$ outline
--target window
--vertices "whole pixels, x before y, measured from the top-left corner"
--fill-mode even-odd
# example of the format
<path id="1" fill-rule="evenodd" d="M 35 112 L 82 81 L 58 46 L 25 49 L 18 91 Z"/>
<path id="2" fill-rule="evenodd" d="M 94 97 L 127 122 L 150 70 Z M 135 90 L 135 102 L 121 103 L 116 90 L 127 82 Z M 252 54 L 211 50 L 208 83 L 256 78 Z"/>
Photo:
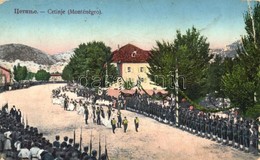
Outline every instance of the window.
<path id="1" fill-rule="evenodd" d="M 140 72 L 144 72 L 144 67 L 140 67 Z"/>
<path id="2" fill-rule="evenodd" d="M 127 67 L 127 71 L 130 72 L 131 72 L 131 67 Z"/>

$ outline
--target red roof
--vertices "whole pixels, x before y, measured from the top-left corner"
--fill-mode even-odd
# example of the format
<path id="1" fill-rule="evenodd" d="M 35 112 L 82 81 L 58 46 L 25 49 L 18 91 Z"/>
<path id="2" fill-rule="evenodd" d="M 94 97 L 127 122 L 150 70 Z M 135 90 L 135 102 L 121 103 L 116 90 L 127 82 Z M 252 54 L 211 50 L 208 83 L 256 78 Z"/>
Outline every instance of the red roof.
<path id="1" fill-rule="evenodd" d="M 128 44 L 118 49 L 113 52 L 113 62 L 118 63 L 118 62 L 123 63 L 146 63 L 149 58 L 150 54 L 150 51 L 143 50 L 131 44 Z"/>
<path id="2" fill-rule="evenodd" d="M 61 76 L 61 74 L 59 73 L 52 73 L 49 75 L 54 76 Z"/>
<path id="3" fill-rule="evenodd" d="M 0 65 L 0 69 L 2 69 L 10 73 L 12 72 L 8 69 L 1 66 Z"/>

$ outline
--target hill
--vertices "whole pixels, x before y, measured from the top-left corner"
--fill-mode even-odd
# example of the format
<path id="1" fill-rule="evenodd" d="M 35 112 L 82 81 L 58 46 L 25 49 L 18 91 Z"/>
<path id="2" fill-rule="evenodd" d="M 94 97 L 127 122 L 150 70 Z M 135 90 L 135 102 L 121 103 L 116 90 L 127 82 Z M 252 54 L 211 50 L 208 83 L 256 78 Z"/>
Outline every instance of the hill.
<path id="1" fill-rule="evenodd" d="M 0 59 L 10 62 L 15 62 L 16 60 L 25 61 L 31 61 L 37 64 L 44 65 L 52 65 L 56 63 L 56 60 L 55 60 L 50 56 L 42 51 L 41 51 L 37 49 L 26 45 L 20 44 L 7 44 L 3 45 L 0 45 Z"/>

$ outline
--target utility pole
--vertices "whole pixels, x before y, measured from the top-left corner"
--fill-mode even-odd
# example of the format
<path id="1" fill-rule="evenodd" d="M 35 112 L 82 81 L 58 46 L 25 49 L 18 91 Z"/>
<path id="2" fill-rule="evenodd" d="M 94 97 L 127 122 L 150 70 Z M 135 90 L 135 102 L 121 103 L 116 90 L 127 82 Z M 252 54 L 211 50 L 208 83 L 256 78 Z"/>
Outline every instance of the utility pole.
<path id="1" fill-rule="evenodd" d="M 179 103 L 178 105 L 179 101 L 179 99 L 178 95 L 179 97 L 178 93 L 179 91 L 178 92 L 179 88 L 178 79 L 179 79 L 178 70 L 178 63 L 177 54 L 176 56 L 176 61 L 175 76 L 175 93 L 176 91 L 175 96 L 176 111 L 176 126 L 179 126 Z"/>

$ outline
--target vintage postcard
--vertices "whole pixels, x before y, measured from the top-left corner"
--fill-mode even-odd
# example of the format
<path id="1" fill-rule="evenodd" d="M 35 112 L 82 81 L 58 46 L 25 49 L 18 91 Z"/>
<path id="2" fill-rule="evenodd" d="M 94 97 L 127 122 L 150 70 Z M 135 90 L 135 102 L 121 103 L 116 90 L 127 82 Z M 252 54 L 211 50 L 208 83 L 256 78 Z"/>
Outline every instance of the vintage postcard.
<path id="1" fill-rule="evenodd" d="M 0 159 L 57 160 L 165 160 L 204 159 L 255 160 L 259 158 L 259 123 L 257 119 L 260 115 L 260 57 L 259 53 L 260 43 L 260 2 L 251 0 L 82 0 L 0 0 Z"/>

